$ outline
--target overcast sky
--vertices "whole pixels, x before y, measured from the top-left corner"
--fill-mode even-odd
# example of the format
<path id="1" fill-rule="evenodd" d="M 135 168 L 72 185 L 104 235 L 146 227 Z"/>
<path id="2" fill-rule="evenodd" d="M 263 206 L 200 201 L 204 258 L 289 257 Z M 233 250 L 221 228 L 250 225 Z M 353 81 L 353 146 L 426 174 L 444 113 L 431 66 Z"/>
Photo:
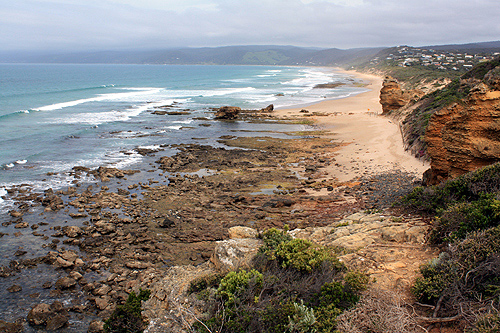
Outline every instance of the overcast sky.
<path id="1" fill-rule="evenodd" d="M 342 48 L 405 45 L 415 46 L 500 40 L 500 0 L 494 0 L 0 0 L 0 51 L 31 49 L 53 50 L 154 49 L 181 47 L 269 44 Z"/>

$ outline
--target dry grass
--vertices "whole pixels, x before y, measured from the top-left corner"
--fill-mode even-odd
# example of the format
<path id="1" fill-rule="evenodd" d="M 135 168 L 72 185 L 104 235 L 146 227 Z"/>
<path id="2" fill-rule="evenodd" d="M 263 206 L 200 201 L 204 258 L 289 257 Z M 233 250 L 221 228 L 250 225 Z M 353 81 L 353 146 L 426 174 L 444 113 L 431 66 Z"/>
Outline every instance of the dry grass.
<path id="1" fill-rule="evenodd" d="M 411 307 L 406 303 L 401 295 L 393 291 L 389 291 L 377 289 L 370 289 L 363 295 L 361 300 L 355 308 L 345 312 L 338 317 L 338 330 L 343 333 L 363 333 L 367 332 L 378 333 L 417 333 L 426 332 L 426 330 L 417 324 L 415 315 Z"/>

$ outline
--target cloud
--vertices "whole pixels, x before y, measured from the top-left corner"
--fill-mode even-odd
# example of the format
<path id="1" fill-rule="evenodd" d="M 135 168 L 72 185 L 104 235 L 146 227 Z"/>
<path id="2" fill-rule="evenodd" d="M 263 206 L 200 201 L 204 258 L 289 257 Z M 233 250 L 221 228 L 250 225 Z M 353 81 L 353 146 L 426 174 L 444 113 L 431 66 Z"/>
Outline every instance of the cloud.
<path id="1" fill-rule="evenodd" d="M 500 14 L 500 7 L 495 0 L 464 1 L 460 0 L 419 0 L 247 0 L 243 1 L 225 0 L 139 0 L 18 0 L 1 2 L 0 7 L 0 44 L 4 50 L 23 49 L 52 49 L 63 50 L 138 48 L 160 48 L 190 46 L 211 46 L 241 44 L 280 44 L 346 48 L 355 47 L 388 46 L 401 44 L 418 45 L 496 40 L 500 34 L 500 24 L 496 22 Z"/>

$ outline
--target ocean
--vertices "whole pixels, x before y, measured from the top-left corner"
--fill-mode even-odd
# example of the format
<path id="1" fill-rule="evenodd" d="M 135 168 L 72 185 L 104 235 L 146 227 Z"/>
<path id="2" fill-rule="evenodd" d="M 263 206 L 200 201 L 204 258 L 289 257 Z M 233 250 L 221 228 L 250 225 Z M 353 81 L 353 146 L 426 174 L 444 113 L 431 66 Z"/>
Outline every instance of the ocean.
<path id="1" fill-rule="evenodd" d="M 238 106 L 244 109 L 262 108 L 270 104 L 279 107 L 310 104 L 325 99 L 343 98 L 365 90 L 350 84 L 331 89 L 313 89 L 318 84 L 331 82 L 352 83 L 352 78 L 327 68 L 248 66 L 140 65 L 69 64 L 0 64 L 0 212 L 9 209 L 9 202 L 5 199 L 6 189 L 14 185 L 25 184 L 39 191 L 49 188 L 59 188 L 69 185 L 74 179 L 66 174 L 74 166 L 96 167 L 102 165 L 120 168 L 134 168 L 145 158 L 132 149 L 139 147 L 155 148 L 160 145 L 199 142 L 195 138 L 204 138 L 203 144 L 216 144 L 215 139 L 236 130 L 246 133 L 251 131 L 276 130 L 276 125 L 210 122 L 210 126 L 201 126 L 214 116 L 210 108 L 227 105 Z M 160 106 L 173 105 L 168 111 L 189 110 L 188 114 L 162 116 L 151 113 Z M 47 173 L 57 173 L 48 179 Z"/>
<path id="2" fill-rule="evenodd" d="M 326 99 L 344 98 L 367 90 L 356 85 L 354 77 L 326 68 L 251 66 L 110 65 L 57 64 L 0 64 L 0 254 L 0 267 L 14 267 L 19 259 L 41 258 L 47 254 L 49 237 L 68 223 L 66 211 L 43 214 L 43 207 L 34 205 L 21 219 L 30 225 L 46 225 L 41 230 L 46 237 L 38 237 L 31 228 L 17 229 L 15 219 L 9 215 L 9 211 L 17 208 L 15 200 L 9 196 L 8 189 L 15 187 L 29 191 L 39 192 L 49 189 L 62 189 L 75 183 L 86 185 L 97 183 L 91 176 L 77 180 L 69 173 L 74 166 L 93 168 L 103 166 L 144 171 L 120 180 L 122 187 L 156 177 L 164 182 L 161 172 L 150 172 L 158 157 L 177 153 L 174 145 L 195 143 L 204 145 L 221 146 L 217 139 L 225 135 L 287 137 L 287 133 L 307 130 L 307 125 L 279 123 L 275 122 L 215 121 L 213 109 L 225 105 L 238 106 L 244 109 L 259 109 L 271 104 L 278 108 L 310 104 Z M 43 282 L 56 280 L 65 273 L 45 264 L 38 264 L 35 268 L 27 269 L 0 278 L 0 320 L 12 321 L 24 317 L 34 304 L 42 302 L 50 303 L 57 299 L 67 305 L 83 295 L 64 294 L 55 296 L 42 286 Z M 84 332 L 92 317 L 73 316 L 64 332 Z M 137 148 L 162 149 L 157 156 L 144 156 L 138 153 Z M 316 85 L 329 82 L 345 83 L 333 89 L 314 89 Z M 110 189 L 116 191 L 117 181 L 106 182 Z M 90 281 L 99 278 L 91 272 L 84 276 Z M 9 292 L 12 286 L 20 286 L 23 291 Z M 154 114 L 158 110 L 172 112 L 176 114 Z M 28 327 L 28 332 L 36 332 L 33 328 Z"/>

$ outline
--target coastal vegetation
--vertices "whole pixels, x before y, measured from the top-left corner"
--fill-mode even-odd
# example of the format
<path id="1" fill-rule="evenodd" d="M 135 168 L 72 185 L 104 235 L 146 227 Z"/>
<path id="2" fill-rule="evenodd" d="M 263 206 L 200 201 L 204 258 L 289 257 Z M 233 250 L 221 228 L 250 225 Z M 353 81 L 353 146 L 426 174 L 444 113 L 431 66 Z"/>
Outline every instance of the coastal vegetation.
<path id="1" fill-rule="evenodd" d="M 215 332 L 333 332 L 337 324 L 336 317 L 359 301 L 361 292 L 366 289 L 369 278 L 360 272 L 349 271 L 338 259 L 334 250 L 318 246 L 309 241 L 301 239 L 294 239 L 284 231 L 272 228 L 262 234 L 263 244 L 253 262 L 253 268 L 230 272 L 223 276 L 212 276 L 192 283 L 190 290 L 207 303 L 204 320 L 194 324 L 198 332 L 206 332 L 207 328 Z"/>
<path id="2" fill-rule="evenodd" d="M 439 256 L 422 266 L 420 270 L 421 277 L 417 278 L 412 290 L 418 301 L 432 306 L 434 318 L 445 318 L 450 322 L 461 322 L 473 332 L 497 332 L 500 324 L 498 313 L 500 301 L 500 163 L 495 164 L 432 187 L 418 187 L 396 204 L 412 211 L 435 216 L 433 223 L 434 227 L 430 237 L 430 242 L 443 248 Z"/>
<path id="3" fill-rule="evenodd" d="M 146 323 L 142 316 L 142 310 L 141 305 L 142 301 L 146 301 L 150 296 L 150 291 L 141 289 L 138 295 L 133 290 L 129 295 L 127 301 L 122 305 L 117 306 L 116 310 L 112 314 L 109 319 L 105 321 L 104 330 L 107 333 L 140 333 L 144 330 Z"/>

